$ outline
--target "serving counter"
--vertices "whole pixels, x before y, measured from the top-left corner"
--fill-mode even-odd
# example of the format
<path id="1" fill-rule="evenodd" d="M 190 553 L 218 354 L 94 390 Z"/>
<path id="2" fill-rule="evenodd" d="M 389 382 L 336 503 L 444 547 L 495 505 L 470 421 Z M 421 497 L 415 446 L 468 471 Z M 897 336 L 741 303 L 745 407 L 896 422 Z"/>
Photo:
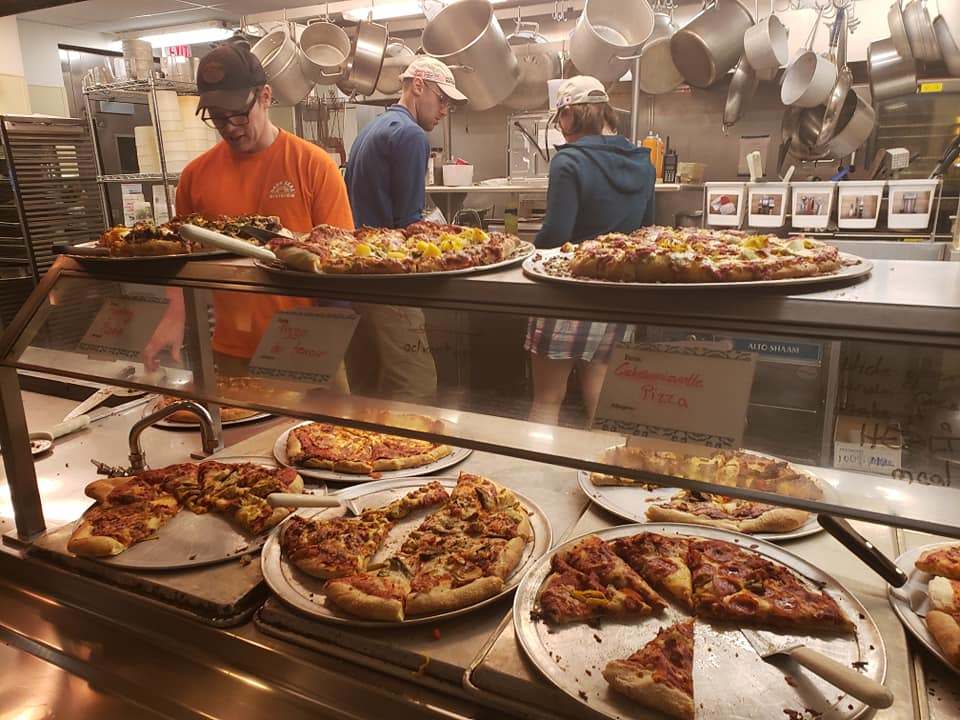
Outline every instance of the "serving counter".
<path id="1" fill-rule="evenodd" d="M 96 476 L 90 459 L 126 466 L 129 430 L 145 414 L 146 400 L 61 440 L 33 465 L 26 432 L 50 425 L 76 403 L 34 393 L 20 393 L 17 373 L 28 371 L 191 398 L 216 409 L 225 404 L 273 413 L 273 419 L 224 430 L 216 457 L 271 457 L 277 436 L 297 418 L 325 420 L 472 448 L 475 453 L 446 474 L 464 470 L 488 476 L 537 502 L 552 522 L 554 542 L 625 522 L 592 505 L 578 484 L 578 470 L 611 472 L 628 478 L 666 480 L 604 454 L 624 436 L 594 429 L 580 416 L 550 426 L 526 419 L 528 384 L 506 361 L 491 382 L 462 358 L 492 345 L 500 353 L 503 334 L 520 342 L 527 318 L 540 316 L 650 326 L 669 337 L 785 337 L 820 348 L 816 367 L 801 364 L 794 378 L 817 376 L 819 399 L 810 407 L 832 437 L 833 419 L 862 393 L 860 374 L 883 376 L 883 391 L 867 392 L 884 410 L 894 402 L 913 408 L 917 387 L 925 393 L 918 407 L 931 422 L 950 410 L 928 398 L 952 399 L 960 330 L 960 265 L 877 260 L 871 276 L 856 284 L 831 283 L 793 292 L 569 287 L 530 280 L 519 268 L 440 279 L 318 279 L 279 274 L 243 260 L 217 259 L 161 265 L 86 265 L 62 257 L 0 341 L 0 440 L 12 502 L 2 505 L 5 539 L 0 558 L 0 638 L 19 651 L 0 654 L 9 672 L 42 661 L 50 687 L 18 690 L 17 697 L 59 708 L 77 693 L 78 677 L 93 687 L 72 717 L 128 717 L 131 705 L 162 717 L 473 717 L 580 718 L 587 711 L 539 676 L 516 643 L 508 597 L 457 618 L 410 628 L 371 629 L 332 625 L 299 613 L 268 591 L 255 556 L 184 573 L 105 572 L 98 562 L 69 556 L 60 540 L 88 504 L 82 488 Z M 256 393 L 219 386 L 210 345 L 209 292 L 302 296 L 357 309 L 380 305 L 416 307 L 425 315 L 440 381 L 435 399 L 414 401 L 381 390 L 349 395 L 262 378 Z M 891 476 L 832 466 L 827 460 L 803 466 L 831 488 L 827 498 L 811 499 L 741 488 L 727 488 L 732 495 L 860 519 L 854 525 L 880 550 L 893 556 L 936 535 L 960 536 L 953 484 L 921 482 L 918 474 Z M 896 703 L 873 718 L 951 718 L 957 715 L 957 676 L 907 636 L 887 600 L 885 584 L 827 533 L 784 542 L 786 548 L 835 576 L 864 604 L 880 630 L 887 651 L 886 683 Z M 157 297 L 171 287 L 182 288 L 187 302 L 184 360 L 178 364 L 164 358 L 166 376 L 146 374 L 138 359 L 122 361 L 83 350 L 79 341 L 107 298 Z M 140 439 L 151 467 L 185 461 L 202 450 L 199 432 L 149 428 Z M 225 593 L 233 579 L 243 578 L 242 606 L 222 615 L 182 600 Z M 384 409 L 428 415 L 444 423 L 429 430 L 412 430 L 387 420 Z M 446 312 L 445 332 L 468 348 L 445 359 L 434 323 Z M 758 380 L 767 396 L 785 401 L 788 384 Z M 890 366 L 914 380 L 909 400 L 898 399 L 900 376 Z M 673 477 L 670 484 L 713 491 L 711 484 Z M 904 471 L 927 460 L 902 448 Z M 937 450 L 937 462 L 953 463 L 952 447 Z M 923 373 L 911 375 L 910 358 L 923 358 Z"/>

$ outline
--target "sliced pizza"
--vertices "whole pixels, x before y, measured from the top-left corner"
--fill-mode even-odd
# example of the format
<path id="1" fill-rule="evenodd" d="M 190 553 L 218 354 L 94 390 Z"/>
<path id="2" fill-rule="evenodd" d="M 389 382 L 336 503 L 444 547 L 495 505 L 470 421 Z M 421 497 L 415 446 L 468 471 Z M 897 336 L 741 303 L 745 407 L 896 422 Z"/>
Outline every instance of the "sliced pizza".
<path id="1" fill-rule="evenodd" d="M 949 545 L 925 550 L 915 562 L 915 568 L 936 575 L 960 581 L 960 545 Z"/>
<path id="2" fill-rule="evenodd" d="M 842 633 L 855 632 L 855 626 L 831 596 L 824 591 L 813 589 L 788 568 L 729 542 L 711 539 L 691 539 L 688 554 L 688 565 L 692 574 L 694 607 L 697 616 L 742 624 L 793 628 L 799 631 L 828 631 Z"/>
<path id="3" fill-rule="evenodd" d="M 679 601 L 685 608 L 691 608 L 693 603 L 691 574 L 687 564 L 689 542 L 687 538 L 645 532 L 630 536 L 616 539 L 612 544 L 613 551 L 656 589 Z"/>
<path id="4" fill-rule="evenodd" d="M 688 523 L 722 528 L 745 533 L 779 533 L 792 531 L 804 525 L 810 517 L 809 512 L 714 494 L 681 490 L 668 501 L 651 505 L 645 513 L 650 521 Z"/>
<path id="5" fill-rule="evenodd" d="M 609 617 L 641 616 L 650 615 L 654 610 L 646 601 L 643 594 L 628 586 L 620 587 L 603 583 L 596 574 L 581 571 L 569 565 L 558 553 L 551 558 L 551 572 L 546 579 L 538 597 L 538 614 L 548 622 L 554 624 L 589 621 Z"/>
<path id="6" fill-rule="evenodd" d="M 694 620 L 687 620 L 659 630 L 656 636 L 642 648 L 627 658 L 610 661 L 602 670 L 602 674 L 612 689 L 647 707 L 682 720 L 692 720 L 695 716 L 693 693 Z"/>
<path id="7" fill-rule="evenodd" d="M 397 622 L 403 621 L 405 616 L 404 607 L 406 599 L 411 590 L 410 573 L 397 559 L 390 559 L 383 567 L 330 580 L 324 586 L 325 595 L 330 602 L 353 615 L 373 620 Z"/>

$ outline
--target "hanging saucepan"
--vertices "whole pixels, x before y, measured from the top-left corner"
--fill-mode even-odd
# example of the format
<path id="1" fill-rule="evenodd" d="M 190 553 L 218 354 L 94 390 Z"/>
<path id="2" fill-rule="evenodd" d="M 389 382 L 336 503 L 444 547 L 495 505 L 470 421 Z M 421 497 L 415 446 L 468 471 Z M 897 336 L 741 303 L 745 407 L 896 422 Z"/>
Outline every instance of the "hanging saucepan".
<path id="1" fill-rule="evenodd" d="M 683 83 L 683 77 L 674 64 L 670 49 L 670 41 L 679 28 L 673 21 L 672 14 L 657 11 L 655 15 L 653 32 L 640 50 L 639 73 L 638 83 L 642 91 L 649 94 L 660 94 L 673 91 Z"/>
<path id="2" fill-rule="evenodd" d="M 329 22 L 311 20 L 301 35 L 299 45 L 302 55 L 305 74 L 319 84 L 333 84 L 342 75 L 351 52 L 351 40 L 344 30 L 337 25 Z"/>
<path id="3" fill-rule="evenodd" d="M 401 40 L 390 38 L 386 47 L 384 60 L 377 86 L 379 92 L 388 95 L 393 95 L 400 91 L 402 84 L 400 76 L 416 56 L 414 51 Z"/>
<path id="4" fill-rule="evenodd" d="M 867 61 L 868 78 L 872 97 L 874 103 L 895 97 L 915 94 L 917 89 L 916 65 L 913 57 L 903 57 L 898 53 L 892 40 L 888 38 L 873 42 L 868 46 Z"/>
<path id="5" fill-rule="evenodd" d="M 820 9 L 804 50 L 792 62 L 784 74 L 781 86 L 781 99 L 784 104 L 807 108 L 814 107 L 825 102 L 836 82 L 838 74 L 837 66 L 830 58 L 813 50 L 813 47 L 824 9 Z"/>
<path id="6" fill-rule="evenodd" d="M 671 40 L 671 53 L 675 65 L 688 84 L 700 88 L 706 88 L 721 79 L 738 62 L 744 51 L 744 34 L 754 21 L 751 11 L 737 0 L 704 0 L 701 12 L 674 34 Z"/>
<path id="7" fill-rule="evenodd" d="M 749 28 L 744 35 L 744 52 L 748 61 L 761 79 L 772 79 L 780 68 L 789 61 L 789 33 L 786 27 L 773 12 L 773 0 L 771 0 L 770 14 Z"/>
<path id="8" fill-rule="evenodd" d="M 296 105 L 304 99 L 314 87 L 315 82 L 305 74 L 298 45 L 285 29 L 272 31 L 254 45 L 251 51 L 260 61 L 263 66 L 267 82 L 271 86 L 273 97 L 279 105 L 286 106 Z"/>
<path id="9" fill-rule="evenodd" d="M 530 43 L 530 44 L 513 46 L 513 51 L 517 59 L 520 75 L 516 89 L 500 104 L 515 110 L 532 110 L 547 107 L 549 98 L 548 81 L 560 77 L 562 61 L 559 53 L 542 45 Z"/>
<path id="10" fill-rule="evenodd" d="M 357 26 L 352 42 L 352 51 L 342 78 L 336 85 L 346 94 L 370 95 L 376 88 L 382 67 L 387 41 L 387 29 L 382 25 L 364 20 Z"/>
<path id="11" fill-rule="evenodd" d="M 499 104 L 513 92 L 519 80 L 519 69 L 516 57 L 507 42 L 489 0 L 459 0 L 444 7 L 427 23 L 422 36 L 422 45 L 425 53 L 446 63 L 453 71 L 458 89 L 466 95 L 471 109 L 486 110 Z"/>
<path id="12" fill-rule="evenodd" d="M 841 158 L 851 154 L 863 145 L 874 131 L 876 118 L 874 108 L 852 88 L 848 93 L 840 113 L 840 121 L 836 133 L 826 146 L 828 153 L 835 158 Z"/>
<path id="13" fill-rule="evenodd" d="M 570 57 L 581 73 L 595 77 L 604 83 L 618 79 L 626 73 L 640 48 L 649 38 L 654 28 L 654 12 L 647 0 L 586 0 L 583 10 L 570 39 Z"/>

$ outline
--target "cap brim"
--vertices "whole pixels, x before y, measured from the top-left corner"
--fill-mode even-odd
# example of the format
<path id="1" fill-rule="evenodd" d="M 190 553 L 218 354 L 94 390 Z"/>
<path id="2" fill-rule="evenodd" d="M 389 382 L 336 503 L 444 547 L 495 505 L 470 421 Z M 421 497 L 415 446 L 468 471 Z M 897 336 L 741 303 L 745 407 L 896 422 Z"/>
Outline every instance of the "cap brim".
<path id="1" fill-rule="evenodd" d="M 253 88 L 235 90 L 210 90 L 200 94 L 198 104 L 198 109 L 207 108 L 215 108 L 235 112 L 241 112 L 246 111 L 250 103 Z"/>
<path id="2" fill-rule="evenodd" d="M 454 85 L 447 83 L 439 83 L 438 81 L 437 85 L 448 98 L 456 102 L 468 102 L 468 97 L 460 91 Z"/>

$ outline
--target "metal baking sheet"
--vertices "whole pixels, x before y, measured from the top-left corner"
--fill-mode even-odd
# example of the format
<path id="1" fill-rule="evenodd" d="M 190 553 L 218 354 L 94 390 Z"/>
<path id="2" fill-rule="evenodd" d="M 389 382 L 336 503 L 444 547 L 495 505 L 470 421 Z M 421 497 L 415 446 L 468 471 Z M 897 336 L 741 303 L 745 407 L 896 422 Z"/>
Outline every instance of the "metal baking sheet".
<path id="1" fill-rule="evenodd" d="M 195 431 L 199 429 L 199 421 L 191 422 L 181 422 L 173 421 L 168 418 L 163 419 L 155 422 L 150 426 L 165 429 Z M 226 420 L 222 421 L 222 427 L 229 427 L 258 422 L 273 417 L 272 413 L 259 412 L 254 415 L 242 419 Z M 144 409 L 143 414 L 145 416 L 155 412 L 158 408 L 159 398 L 149 403 Z"/>
<path id="2" fill-rule="evenodd" d="M 572 253 L 564 253 L 555 248 L 551 250 L 540 250 L 528 257 L 523 263 L 524 274 L 535 279 L 578 285 L 597 285 L 624 288 L 683 290 L 698 289 L 747 289 L 761 287 L 787 287 L 825 283 L 854 279 L 866 276 L 872 271 L 873 262 L 848 253 L 840 252 L 840 257 L 845 266 L 837 272 L 809 277 L 738 282 L 662 283 L 640 282 L 620 282 L 560 276 L 549 273 L 545 266 L 546 262 L 558 255 L 568 258 L 572 257 Z"/>
<path id="3" fill-rule="evenodd" d="M 118 555 L 107 558 L 89 558 L 103 564 L 128 570 L 169 570 L 190 568 L 229 562 L 241 557 L 259 552 L 266 541 L 269 533 L 253 536 L 242 530 L 223 514 L 214 512 L 196 514 L 183 507 L 170 521 L 159 530 L 156 539 L 143 541 L 134 545 Z M 270 467 L 278 466 L 271 458 L 255 456 L 215 457 L 218 462 L 236 463 L 251 462 Z M 308 489 L 310 494 L 325 494 L 326 487 Z"/>
<path id="4" fill-rule="evenodd" d="M 519 492 L 513 491 L 528 511 L 534 534 L 533 542 L 527 544 L 522 559 L 500 593 L 477 604 L 451 611 L 409 618 L 401 622 L 373 621 L 356 618 L 326 603 L 323 591 L 325 580 L 312 577 L 298 570 L 282 556 L 279 539 L 283 523 L 271 533 L 261 556 L 262 573 L 271 589 L 285 603 L 315 618 L 337 624 L 359 627 L 407 627 L 454 618 L 495 602 L 517 586 L 526 572 L 552 545 L 552 528 L 548 518 L 541 508 Z M 432 477 L 428 478 L 385 480 L 345 489 L 331 495 L 346 499 L 356 499 L 361 510 L 385 505 L 430 482 L 439 481 L 449 490 L 456 486 L 457 479 L 452 477 Z M 373 563 L 381 562 L 395 553 L 406 538 L 435 507 L 412 514 L 395 525 L 383 546 L 372 559 Z M 303 509 L 297 513 L 307 518 L 319 515 L 331 518 L 344 514 L 344 509 L 333 508 L 321 510 Z"/>
<path id="5" fill-rule="evenodd" d="M 121 257 L 106 255 L 94 255 L 66 252 L 61 254 L 79 261 L 97 263 L 164 262 L 182 262 L 199 259 L 205 259 L 230 256 L 230 252 L 220 249 L 190 253 L 144 256 Z M 73 247 L 94 248 L 99 247 L 99 241 L 91 241 L 84 243 L 79 243 Z"/>
<path id="6" fill-rule="evenodd" d="M 815 717 L 825 720 L 853 720 L 871 709 L 784 657 L 762 661 L 737 628 L 697 620 L 695 627 L 694 700 L 700 718 L 731 718 L 757 720 L 786 717 L 790 709 L 800 717 Z M 600 672 L 609 660 L 628 657 L 649 642 L 659 630 L 689 616 L 673 604 L 659 616 L 627 620 L 607 619 L 599 626 L 579 622 L 554 628 L 532 617 L 540 588 L 550 572 L 551 556 L 581 539 L 583 535 L 568 541 L 540 559 L 526 574 L 515 596 L 513 617 L 516 635 L 527 656 L 550 682 L 574 699 L 604 717 L 616 720 L 651 717 L 649 711 L 609 689 Z M 669 523 L 653 523 L 604 529 L 594 533 L 606 541 L 644 531 L 724 540 L 745 546 L 823 586 L 856 624 L 856 636 L 796 636 L 783 634 L 785 642 L 796 640 L 846 665 L 858 664 L 868 676 L 882 683 L 886 672 L 885 646 L 875 622 L 855 597 L 839 582 L 810 563 L 777 545 L 743 534 L 697 526 Z"/>
<path id="7" fill-rule="evenodd" d="M 580 487 L 591 500 L 601 507 L 617 516 L 634 523 L 647 523 L 646 511 L 651 504 L 667 502 L 678 492 L 678 488 L 656 487 L 648 490 L 642 486 L 597 486 L 590 481 L 590 472 L 580 471 L 578 477 Z M 779 533 L 772 532 L 751 534 L 752 537 L 778 542 L 807 537 L 823 530 L 817 521 L 817 516 L 811 512 L 808 520 L 800 527 L 791 531 Z M 825 502 L 835 503 L 833 487 L 818 478 L 819 484 L 824 488 Z"/>
<path id="8" fill-rule="evenodd" d="M 283 264 L 280 260 L 273 262 L 255 259 L 254 264 L 262 269 L 270 272 L 303 278 L 342 279 L 354 280 L 359 279 L 383 280 L 388 279 L 416 279 L 428 277 L 463 275 L 476 273 L 505 268 L 522 262 L 529 258 L 535 251 L 534 245 L 526 241 L 521 241 L 519 247 L 508 259 L 492 264 L 453 270 L 411 273 L 378 273 L 368 274 L 346 273 L 315 273 L 292 269 Z"/>
<path id="9" fill-rule="evenodd" d="M 956 545 L 956 542 L 931 544 L 910 549 L 897 558 L 896 564 L 908 574 L 908 582 L 898 589 L 888 585 L 887 591 L 890 604 L 896 615 L 907 630 L 948 668 L 959 675 L 960 669 L 949 662 L 935 639 L 926 627 L 925 617 L 930 608 L 929 599 L 926 599 L 916 612 L 911 609 L 909 599 L 915 592 L 922 591 L 926 596 L 927 586 L 933 575 L 915 568 L 915 562 L 924 551 L 935 548 Z"/>
<path id="10" fill-rule="evenodd" d="M 465 460 L 473 451 L 467 448 L 453 447 L 453 452 L 437 461 L 425 465 L 398 470 L 377 472 L 376 477 L 366 474 L 337 472 L 330 470 L 303 467 L 289 463 L 286 451 L 286 445 L 289 432 L 297 427 L 310 424 L 311 420 L 298 424 L 284 431 L 277 439 L 274 446 L 274 456 L 281 465 L 296 469 L 303 477 L 316 479 L 347 483 L 369 483 L 378 481 L 421 476 L 447 469 Z"/>

